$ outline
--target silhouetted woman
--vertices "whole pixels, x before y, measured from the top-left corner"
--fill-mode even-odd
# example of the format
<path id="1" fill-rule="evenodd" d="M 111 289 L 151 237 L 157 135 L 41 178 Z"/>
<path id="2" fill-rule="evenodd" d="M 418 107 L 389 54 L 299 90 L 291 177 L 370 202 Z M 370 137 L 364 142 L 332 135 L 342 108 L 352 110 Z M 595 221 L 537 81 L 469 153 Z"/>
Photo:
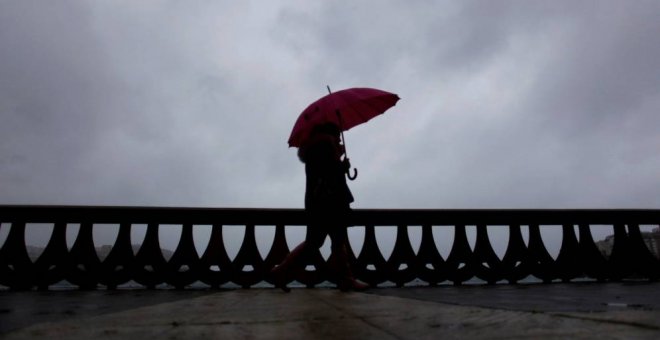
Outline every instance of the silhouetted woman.
<path id="1" fill-rule="evenodd" d="M 313 256 L 322 245 L 325 239 L 329 235 L 332 243 L 331 248 L 334 268 L 337 275 L 337 285 L 342 291 L 367 289 L 367 285 L 354 279 L 350 269 L 347 247 L 348 243 L 346 229 L 346 225 L 343 221 L 350 208 L 353 197 L 346 183 L 345 173 L 349 166 L 347 162 L 340 160 L 345 151 L 340 143 L 340 131 L 337 125 L 330 123 L 315 126 L 309 137 L 299 148 L 298 155 L 300 159 L 305 165 L 306 179 L 305 208 L 309 222 L 305 241 L 292 250 L 282 263 L 274 268 L 272 272 L 274 281 L 277 286 L 288 292 L 287 282 L 295 278 L 297 273 L 304 269 L 305 259 Z"/>

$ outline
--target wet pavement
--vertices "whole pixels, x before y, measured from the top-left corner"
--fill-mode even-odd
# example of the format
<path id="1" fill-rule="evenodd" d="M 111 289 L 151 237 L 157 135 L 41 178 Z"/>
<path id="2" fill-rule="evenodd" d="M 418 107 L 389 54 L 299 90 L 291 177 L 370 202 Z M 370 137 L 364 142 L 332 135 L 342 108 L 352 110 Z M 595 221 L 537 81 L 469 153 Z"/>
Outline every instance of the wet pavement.
<path id="1" fill-rule="evenodd" d="M 45 322 L 55 322 L 72 318 L 93 316 L 113 313 L 170 302 L 202 296 L 218 292 L 207 290 L 189 290 L 185 291 L 169 290 L 161 290 L 153 291 L 139 289 L 141 290 L 118 290 L 112 291 L 102 290 L 86 291 L 68 290 L 46 291 L 0 291 L 0 334 L 13 330 Z"/>
<path id="2" fill-rule="evenodd" d="M 423 287 L 391 288 L 375 289 L 368 292 L 372 294 L 383 295 L 449 304 L 509 310 L 536 312 L 602 312 L 626 309 L 660 311 L 660 283 L 636 282 L 626 283 L 576 283 L 564 284 L 556 283 L 552 284 L 492 285 L 478 285 Z"/>
<path id="3" fill-rule="evenodd" d="M 27 338 L 114 339 L 158 336 L 176 339 L 208 337 L 273 339 L 288 338 L 362 338 L 395 339 L 446 338 L 644 338 L 655 339 L 660 337 L 660 283 L 637 282 L 633 283 L 569 283 L 514 285 L 495 285 L 377 288 L 364 293 L 342 293 L 329 288 L 295 289 L 288 294 L 275 289 L 190 290 L 45 291 L 0 291 L 0 338 L 13 339 Z"/>

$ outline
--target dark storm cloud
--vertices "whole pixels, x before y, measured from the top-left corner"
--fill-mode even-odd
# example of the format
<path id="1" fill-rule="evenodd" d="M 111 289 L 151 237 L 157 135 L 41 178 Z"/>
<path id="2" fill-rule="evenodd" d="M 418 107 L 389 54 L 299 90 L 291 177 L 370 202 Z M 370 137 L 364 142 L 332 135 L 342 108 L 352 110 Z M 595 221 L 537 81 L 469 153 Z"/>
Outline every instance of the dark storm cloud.
<path id="1" fill-rule="evenodd" d="M 353 159 L 364 159 L 367 177 L 353 184 L 372 206 L 454 207 L 656 207 L 660 196 L 647 188 L 656 180 L 658 139 L 653 132 L 660 119 L 656 113 L 660 87 L 658 21 L 653 18 L 659 6 L 651 2 L 625 3 L 513 2 L 476 2 L 417 4 L 390 2 L 381 7 L 353 5 L 347 9 L 333 2 L 317 12 L 338 19 L 302 18 L 298 20 L 319 23 L 311 26 L 316 38 L 307 39 L 328 66 L 320 64 L 321 74 L 332 74 L 335 79 L 349 79 L 356 84 L 375 84 L 397 90 L 403 98 L 386 122 L 375 122 L 382 135 L 366 126 L 354 138 L 355 146 L 369 149 Z"/>
<path id="2" fill-rule="evenodd" d="M 656 33 L 660 28 L 660 24 L 651 14 L 660 10 L 658 3 L 640 2 L 635 4 L 612 3 L 607 6 L 594 6 L 582 8 L 564 22 L 560 35 L 561 39 L 554 44 L 554 51 L 538 74 L 536 83 L 523 99 L 522 113 L 535 116 L 534 135 L 547 145 L 553 145 L 554 152 L 548 154 L 548 159 L 563 166 L 556 173 L 562 180 L 567 206 L 658 207 L 660 197 L 645 188 L 656 185 L 655 175 L 650 174 L 659 166 L 657 151 L 660 140 L 654 136 L 653 127 L 660 125 L 660 117 L 656 114 L 660 97 L 660 40 Z"/>
<path id="3" fill-rule="evenodd" d="M 3 196 L 8 197 L 19 197 L 28 191 L 30 199 L 38 200 L 38 191 L 52 197 L 58 193 L 50 189 L 60 181 L 67 181 L 67 168 L 75 172 L 86 146 L 82 141 L 89 142 L 99 130 L 96 119 L 104 113 L 99 111 L 105 75 L 95 69 L 101 56 L 97 51 L 93 39 L 85 28 L 89 26 L 88 13 L 77 6 L 52 6 L 28 2 L 12 3 L 5 2 L 2 6 L 0 25 L 1 58 L 0 95 L 2 106 L 2 123 L 0 127 L 3 160 L 1 174 L 10 176 L 11 180 L 3 180 Z M 90 73 L 97 75 L 96 79 L 90 79 Z"/>
<path id="4" fill-rule="evenodd" d="M 403 99 L 384 115 L 347 133 L 351 159 L 360 170 L 360 178 L 351 184 L 358 199 L 355 207 L 544 207 L 657 207 L 660 201 L 656 180 L 660 167 L 657 111 L 660 106 L 660 22 L 654 18 L 660 7 L 655 1 L 617 2 L 545 2 L 513 1 L 409 2 L 405 1 L 272 4 L 210 4 L 165 5 L 70 2 L 58 5 L 19 1 L 0 4 L 0 159 L 1 203 L 33 203 L 293 207 L 302 206 L 303 170 L 286 141 L 297 114 L 310 102 L 324 94 L 326 84 L 335 89 L 357 86 L 379 87 L 399 94 Z"/>
<path id="5" fill-rule="evenodd" d="M 233 33 L 222 33 L 227 17 L 206 15 L 195 9 L 178 13 L 175 8 L 159 10 L 137 6 L 96 8 L 77 2 L 69 6 L 33 4 L 25 3 L 5 3 L 2 14 L 12 20 L 2 20 L 2 36 L 3 54 L 1 94 L 3 98 L 2 151 L 3 201 L 7 203 L 29 203 L 181 205 L 251 205 L 255 183 L 244 177 L 262 178 L 270 175 L 264 169 L 279 163 L 271 162 L 265 167 L 259 151 L 276 144 L 265 132 L 274 125 L 261 117 L 266 100 L 253 93 L 268 93 L 269 88 L 257 83 L 249 69 L 241 70 L 240 57 L 232 54 L 237 48 L 223 41 Z M 189 28 L 195 22 L 214 26 Z M 281 141 L 277 147 L 286 152 L 285 142 Z M 258 142 L 257 136 L 267 137 Z"/>

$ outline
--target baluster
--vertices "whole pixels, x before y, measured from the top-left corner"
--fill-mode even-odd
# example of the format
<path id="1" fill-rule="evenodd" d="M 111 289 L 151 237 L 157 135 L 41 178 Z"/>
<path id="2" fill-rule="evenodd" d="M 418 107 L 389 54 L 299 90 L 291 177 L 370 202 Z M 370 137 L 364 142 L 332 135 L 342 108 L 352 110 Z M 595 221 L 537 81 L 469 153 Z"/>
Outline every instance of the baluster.
<path id="1" fill-rule="evenodd" d="M 12 222 L 7 238 L 0 252 L 0 272 L 2 275 L 0 278 L 0 283 L 16 290 L 30 289 L 34 283 L 34 274 L 33 265 L 28 255 L 25 240 L 25 222 Z"/>
<path id="2" fill-rule="evenodd" d="M 148 223 L 147 230 L 144 240 L 137 253 L 131 269 L 134 275 L 134 280 L 150 289 L 154 289 L 159 284 L 163 283 L 166 279 L 165 274 L 167 270 L 167 262 L 162 253 L 159 241 L 159 225 L 155 223 Z"/>
<path id="3" fill-rule="evenodd" d="M 408 227 L 405 225 L 399 225 L 397 228 L 396 240 L 392 253 L 387 261 L 387 267 L 388 269 L 386 274 L 389 280 L 393 282 L 398 286 L 402 286 L 407 282 L 411 281 L 416 278 L 416 256 L 410 242 L 408 231 Z"/>
<path id="4" fill-rule="evenodd" d="M 638 224 L 628 224 L 628 231 L 631 254 L 631 266 L 636 273 L 652 280 L 657 280 L 660 276 L 660 262 L 651 252 L 646 245 L 643 238 Z"/>
<path id="5" fill-rule="evenodd" d="M 490 242 L 486 225 L 477 225 L 477 235 L 472 259 L 474 266 L 475 275 L 490 284 L 494 284 L 498 281 L 504 279 L 504 271 L 500 260 L 494 251 Z"/>
<path id="6" fill-rule="evenodd" d="M 380 250 L 375 235 L 375 227 L 372 225 L 365 225 L 365 235 L 363 247 L 357 259 L 353 268 L 354 275 L 359 279 L 374 287 L 386 280 L 387 263 Z"/>
<path id="7" fill-rule="evenodd" d="M 532 269 L 532 274 L 546 283 L 550 282 L 558 276 L 556 269 L 556 265 L 554 260 L 547 250 L 541 236 L 539 226 L 538 224 L 529 224 L 529 244 L 528 246 L 530 258 L 530 262 Z"/>
<path id="8" fill-rule="evenodd" d="M 621 224 L 615 224 L 613 228 L 614 230 L 614 242 L 609 260 L 610 268 L 610 278 L 615 281 L 618 281 L 629 276 L 633 273 L 631 266 L 633 260 L 632 255 L 632 249 L 625 230 L 625 225 Z"/>
<path id="9" fill-rule="evenodd" d="M 589 224 L 579 224 L 579 248 L 576 261 L 580 262 L 584 274 L 599 281 L 604 281 L 608 276 L 607 259 L 602 256 L 593 238 Z"/>
<path id="10" fill-rule="evenodd" d="M 257 247 L 256 243 L 254 225 L 248 224 L 245 228 L 245 235 L 241 246 L 233 262 L 234 274 L 232 281 L 240 285 L 244 288 L 249 288 L 250 286 L 260 282 L 265 279 L 271 268 L 266 268 Z M 249 266 L 253 268 L 250 270 L 245 270 Z"/>
<path id="11" fill-rule="evenodd" d="M 448 277 L 455 285 L 459 285 L 475 276 L 473 255 L 467 239 L 466 230 L 465 225 L 454 225 L 454 240 L 451 251 L 447 258 L 446 262 L 448 271 Z"/>
<path id="12" fill-rule="evenodd" d="M 136 269 L 129 265 L 134 262 L 135 258 L 132 247 L 130 234 L 131 234 L 132 224 L 124 222 L 120 224 L 119 231 L 116 239 L 109 254 L 101 264 L 102 271 L 101 272 L 100 283 L 105 285 L 109 289 L 114 289 L 119 285 L 123 284 L 131 280 L 135 274 L 132 270 Z"/>
<path id="13" fill-rule="evenodd" d="M 224 227 L 223 225 L 215 225 L 214 223 L 208 245 L 200 260 L 200 280 L 212 287 L 216 288 L 232 279 L 235 271 L 232 263 L 227 253 L 224 242 L 222 231 Z"/>
<path id="14" fill-rule="evenodd" d="M 68 270 L 66 276 L 66 280 L 82 289 L 95 289 L 98 282 L 100 270 L 100 261 L 96 253 L 93 241 L 93 224 L 90 222 L 83 222 L 80 226 L 79 231 L 73 246 L 70 252 Z"/>
<path id="15" fill-rule="evenodd" d="M 581 266 L 581 261 L 576 260 L 580 254 L 578 247 L 578 242 L 574 230 L 574 225 L 570 224 L 564 224 L 562 227 L 562 244 L 557 258 L 555 262 L 557 272 L 559 273 L 559 277 L 562 281 L 567 282 L 584 274 L 584 271 Z"/>
<path id="16" fill-rule="evenodd" d="M 167 267 L 168 268 L 166 281 L 178 289 L 182 289 L 186 286 L 196 281 L 198 276 L 199 264 L 199 258 L 196 251 L 193 238 L 193 224 L 186 224 L 182 226 L 181 237 L 172 257 L 168 262 Z"/>
<path id="17" fill-rule="evenodd" d="M 509 281 L 509 283 L 516 283 L 520 280 L 525 278 L 532 274 L 532 269 L 534 265 L 531 253 L 525 244 L 523 238 L 520 224 L 513 224 L 509 226 L 509 239 L 506 251 L 503 257 L 502 262 L 503 271 L 505 279 Z"/>
<path id="18" fill-rule="evenodd" d="M 35 263 L 36 285 L 41 289 L 46 289 L 51 285 L 59 282 L 64 279 L 68 270 L 67 265 L 72 262 L 66 242 L 66 234 L 67 224 L 64 222 L 59 222 L 54 225 L 53 230 L 48 243 L 42 254 Z"/>
<path id="19" fill-rule="evenodd" d="M 435 285 L 447 279 L 446 273 L 447 269 L 447 265 L 438 250 L 433 236 L 432 225 L 422 225 L 422 237 L 420 247 L 415 261 L 419 279 L 427 282 L 431 285 Z"/>

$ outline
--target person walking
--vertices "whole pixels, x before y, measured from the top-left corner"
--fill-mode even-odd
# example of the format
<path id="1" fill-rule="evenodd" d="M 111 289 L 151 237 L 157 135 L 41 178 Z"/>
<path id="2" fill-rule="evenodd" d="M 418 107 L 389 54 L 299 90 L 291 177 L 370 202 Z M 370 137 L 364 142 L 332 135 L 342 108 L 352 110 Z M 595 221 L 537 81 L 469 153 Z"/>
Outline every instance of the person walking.
<path id="1" fill-rule="evenodd" d="M 345 175 L 350 166 L 348 160 L 342 157 L 346 151 L 340 141 L 340 128 L 332 122 L 327 122 L 313 127 L 309 136 L 299 148 L 298 157 L 305 165 L 306 180 L 305 209 L 309 221 L 305 241 L 292 250 L 283 261 L 272 269 L 273 280 L 276 286 L 288 292 L 287 282 L 295 278 L 298 273 L 304 269 L 305 259 L 311 257 L 323 244 L 327 235 L 331 240 L 331 266 L 334 270 L 338 288 L 343 291 L 368 289 L 368 285 L 357 280 L 352 275 L 348 253 L 348 243 L 345 220 L 351 210 L 350 205 L 354 200 L 346 181 Z"/>

